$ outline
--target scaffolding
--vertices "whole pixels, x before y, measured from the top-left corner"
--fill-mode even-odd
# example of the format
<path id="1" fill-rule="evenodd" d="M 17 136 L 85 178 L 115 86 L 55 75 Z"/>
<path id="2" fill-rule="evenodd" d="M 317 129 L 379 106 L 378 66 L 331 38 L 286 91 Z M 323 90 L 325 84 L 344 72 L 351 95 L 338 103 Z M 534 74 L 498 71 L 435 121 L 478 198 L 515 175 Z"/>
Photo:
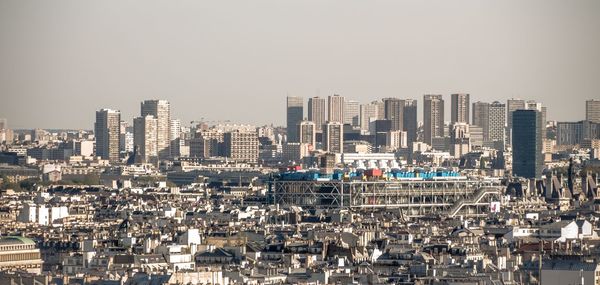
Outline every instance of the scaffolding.
<path id="1" fill-rule="evenodd" d="M 347 181 L 330 180 L 326 181 L 298 181 L 274 180 L 270 183 L 271 202 L 283 206 L 299 206 L 304 208 L 323 209 L 341 208 L 352 209 L 360 211 L 382 209 L 400 209 L 408 216 L 422 216 L 430 214 L 439 214 L 451 216 L 480 216 L 488 214 L 491 201 L 499 201 L 503 189 L 497 182 L 482 180 L 438 180 L 404 181 L 400 180 L 388 181 L 384 180 L 372 181 L 351 180 Z"/>

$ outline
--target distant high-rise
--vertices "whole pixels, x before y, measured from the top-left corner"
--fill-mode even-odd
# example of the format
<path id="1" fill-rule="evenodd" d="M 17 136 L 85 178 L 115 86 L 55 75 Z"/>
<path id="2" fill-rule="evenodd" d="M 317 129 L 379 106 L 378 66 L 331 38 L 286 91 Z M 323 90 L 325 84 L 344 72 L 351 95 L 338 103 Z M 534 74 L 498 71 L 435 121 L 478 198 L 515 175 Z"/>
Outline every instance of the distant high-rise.
<path id="1" fill-rule="evenodd" d="M 600 100 L 595 100 L 591 99 L 593 100 L 587 100 L 586 103 L 586 120 L 589 121 L 596 123 L 600 123 Z"/>
<path id="2" fill-rule="evenodd" d="M 360 124 L 360 104 L 358 101 L 352 100 L 346 100 L 344 104 L 344 124 L 349 124 L 353 126 L 359 126 Z"/>
<path id="3" fill-rule="evenodd" d="M 361 104 L 360 107 L 360 118 L 361 122 L 360 123 L 361 133 L 365 134 L 369 134 L 371 130 L 370 129 L 370 122 L 373 121 L 377 120 L 378 116 L 378 106 L 375 101 L 374 103 L 365 104 Z"/>
<path id="4" fill-rule="evenodd" d="M 304 144 L 309 144 L 314 148 L 316 145 L 316 126 L 314 122 L 310 121 L 303 121 L 298 124 L 298 132 L 300 137 L 299 139 L 299 143 Z"/>
<path id="5" fill-rule="evenodd" d="M 417 129 L 418 125 L 417 114 L 417 100 L 411 99 L 406 99 L 403 113 L 403 129 L 406 133 L 407 137 L 407 144 L 410 151 L 409 154 L 411 154 L 412 150 L 413 142 L 416 142 L 417 138 Z"/>
<path id="6" fill-rule="evenodd" d="M 489 112 L 490 104 L 486 102 L 482 102 L 478 101 L 473 103 L 472 122 L 471 124 L 482 128 L 483 141 L 489 141 L 489 128 L 490 114 Z"/>
<path id="7" fill-rule="evenodd" d="M 541 126 L 542 122 L 541 113 L 536 110 L 517 110 L 513 112 L 513 134 L 512 141 L 513 153 L 513 175 L 526 178 L 540 178 L 542 174 L 543 163 L 542 150 L 542 139 Z"/>
<path id="8" fill-rule="evenodd" d="M 345 98 L 339 95 L 328 96 L 328 121 L 331 122 L 338 122 L 343 123 L 344 121 L 344 112 Z"/>
<path id="9" fill-rule="evenodd" d="M 8 126 L 7 119 L 3 118 L 0 118 L 0 143 L 2 143 L 11 144 L 14 139 L 14 133 L 12 130 L 8 129 Z"/>
<path id="10" fill-rule="evenodd" d="M 392 125 L 392 131 L 402 131 L 403 129 L 404 109 L 405 105 L 405 101 L 397 98 L 383 98 L 385 114 L 384 118 L 391 121 Z"/>
<path id="11" fill-rule="evenodd" d="M 259 145 L 258 136 L 257 132 L 253 131 L 241 130 L 233 130 L 235 131 L 226 132 L 223 138 L 224 152 L 225 156 L 235 161 L 254 163 L 258 162 L 259 149 Z"/>
<path id="12" fill-rule="evenodd" d="M 326 113 L 327 103 L 325 98 L 316 97 L 308 98 L 308 120 L 314 122 L 318 132 L 321 132 L 323 124 L 327 121 Z"/>
<path id="13" fill-rule="evenodd" d="M 182 140 L 180 139 L 181 133 L 181 121 L 177 119 L 170 121 L 170 155 L 172 158 L 179 157 L 180 155 L 181 144 Z"/>
<path id="14" fill-rule="evenodd" d="M 136 157 L 136 162 L 145 163 L 153 163 L 157 162 L 159 154 L 158 149 L 158 129 L 159 121 L 152 115 L 145 115 L 147 116 L 134 118 L 134 145 L 137 150 Z"/>
<path id="15" fill-rule="evenodd" d="M 532 110 L 536 110 L 541 113 L 542 118 L 542 122 L 545 126 L 546 120 L 546 107 L 543 106 L 542 103 L 531 100 L 528 100 L 525 105 L 526 109 Z"/>
<path id="16" fill-rule="evenodd" d="M 141 103 L 141 117 L 144 117 L 148 115 L 152 115 L 157 120 L 156 137 L 156 147 L 158 154 L 159 159 L 168 159 L 170 155 L 170 126 L 171 122 L 170 109 L 170 103 L 165 100 L 146 100 Z"/>
<path id="17" fill-rule="evenodd" d="M 95 132 L 96 146 L 96 155 L 103 159 L 107 159 L 112 162 L 116 162 L 119 161 L 120 144 L 120 127 L 121 123 L 120 116 L 120 110 L 102 109 L 96 112 Z"/>
<path id="18" fill-rule="evenodd" d="M 424 118 L 423 120 L 424 124 L 423 126 L 424 134 L 424 142 L 430 145 L 432 144 L 432 138 L 444 136 L 444 103 L 442 95 L 424 95 L 424 110 L 423 114 Z"/>
<path id="19" fill-rule="evenodd" d="M 526 109 L 535 110 L 537 110 L 541 115 L 542 124 L 540 126 L 541 131 L 542 135 L 542 138 L 545 138 L 546 136 L 547 108 L 540 103 L 532 100 L 530 100 L 526 102 Z"/>
<path id="20" fill-rule="evenodd" d="M 378 111 L 378 115 L 377 120 L 384 120 L 385 118 L 385 105 L 383 101 L 374 101 L 371 103 L 377 105 Z"/>
<path id="21" fill-rule="evenodd" d="M 507 110 L 507 140 L 508 144 L 511 144 L 511 135 L 513 127 L 512 126 L 512 121 L 513 112 L 517 110 L 523 109 L 527 109 L 525 107 L 525 101 L 520 99 L 508 99 L 507 102 L 506 106 Z"/>
<path id="22" fill-rule="evenodd" d="M 339 122 L 327 122 L 323 127 L 323 146 L 325 151 L 335 153 L 343 153 L 343 124 Z"/>
<path id="23" fill-rule="evenodd" d="M 489 122 L 488 141 L 493 142 L 495 147 L 502 150 L 504 146 L 505 141 L 506 105 L 495 101 L 489 105 Z"/>
<path id="24" fill-rule="evenodd" d="M 451 123 L 461 122 L 462 123 L 469 123 L 470 94 L 451 94 Z"/>
<path id="25" fill-rule="evenodd" d="M 299 138 L 297 131 L 297 125 L 302 121 L 303 117 L 303 97 L 292 97 L 288 96 L 287 99 L 286 113 L 287 115 L 287 138 L 288 142 L 298 142 Z"/>

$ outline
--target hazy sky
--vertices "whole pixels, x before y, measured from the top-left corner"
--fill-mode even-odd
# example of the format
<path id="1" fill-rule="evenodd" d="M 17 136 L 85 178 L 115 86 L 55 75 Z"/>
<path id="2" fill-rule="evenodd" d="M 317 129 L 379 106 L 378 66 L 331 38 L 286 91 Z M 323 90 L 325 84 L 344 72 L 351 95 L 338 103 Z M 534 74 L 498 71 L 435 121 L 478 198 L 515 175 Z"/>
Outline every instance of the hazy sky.
<path id="1" fill-rule="evenodd" d="M 451 92 L 471 93 L 471 101 L 505 100 L 511 97 L 538 100 L 548 106 L 549 120 L 579 120 L 585 117 L 585 99 L 600 98 L 600 1 L 541 0 L 537 1 L 422 1 L 284 0 L 262 1 L 50 1 L 0 0 L 0 117 L 8 118 L 11 128 L 92 128 L 97 108 L 121 109 L 123 119 L 129 121 L 139 114 L 140 100 L 159 98 L 170 100 L 173 117 L 182 119 L 184 126 L 203 117 L 213 120 L 223 119 L 256 124 L 272 123 L 285 125 L 285 96 L 325 96 L 335 93 L 364 102 L 384 97 L 417 98 L 422 112 L 422 95 L 426 93 L 445 94 L 448 119 Z"/>

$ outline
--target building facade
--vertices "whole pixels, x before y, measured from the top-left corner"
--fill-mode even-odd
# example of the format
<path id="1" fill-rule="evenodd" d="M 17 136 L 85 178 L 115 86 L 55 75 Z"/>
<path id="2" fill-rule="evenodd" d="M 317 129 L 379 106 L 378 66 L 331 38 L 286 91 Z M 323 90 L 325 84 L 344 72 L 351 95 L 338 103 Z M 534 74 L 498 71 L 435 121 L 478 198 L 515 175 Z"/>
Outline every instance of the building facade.
<path id="1" fill-rule="evenodd" d="M 308 120 L 314 122 L 318 132 L 322 132 L 322 127 L 325 123 L 327 119 L 326 114 L 327 103 L 325 98 L 316 97 L 308 98 Z"/>
<path id="2" fill-rule="evenodd" d="M 596 123 L 589 121 L 579 121 L 577 122 L 558 122 L 557 125 L 557 136 L 556 134 L 557 145 L 581 145 L 585 140 L 589 140 L 600 139 L 600 123 Z"/>
<path id="3" fill-rule="evenodd" d="M 405 105 L 405 101 L 397 98 L 383 98 L 384 106 L 385 111 L 384 118 L 391 121 L 392 127 L 391 125 L 393 131 L 402 131 L 403 129 L 404 109 Z"/>
<path id="4" fill-rule="evenodd" d="M 180 137 L 181 135 L 181 121 L 177 119 L 170 121 L 170 157 L 172 158 L 179 157 L 180 153 L 181 145 L 183 141 Z"/>
<path id="5" fill-rule="evenodd" d="M 589 121 L 596 123 L 600 123 L 600 100 L 595 100 L 591 99 L 593 100 L 587 100 L 586 103 L 586 120 Z"/>
<path id="6" fill-rule="evenodd" d="M 301 143 L 310 145 L 313 149 L 316 145 L 316 127 L 314 122 L 308 121 L 302 121 L 297 125 L 299 136 L 300 134 L 299 142 Z"/>
<path id="7" fill-rule="evenodd" d="M 450 128 L 450 154 L 456 158 L 459 158 L 469 152 L 471 148 L 470 139 L 470 131 L 468 123 L 457 122 L 452 124 Z"/>
<path id="8" fill-rule="evenodd" d="M 476 126 L 481 127 L 482 131 L 482 136 L 483 136 L 482 140 L 487 141 L 489 140 L 489 125 L 490 117 L 489 110 L 490 104 L 486 102 L 482 102 L 478 101 L 473 103 L 472 121 L 472 125 Z"/>
<path id="9" fill-rule="evenodd" d="M 287 100 L 286 114 L 287 120 L 287 138 L 289 142 L 298 142 L 299 136 L 297 132 L 297 128 L 298 124 L 302 121 L 303 117 L 303 97 L 289 97 L 288 95 Z"/>
<path id="10" fill-rule="evenodd" d="M 136 162 L 143 163 L 155 163 L 157 160 L 159 155 L 158 148 L 158 120 L 152 115 L 145 115 L 147 116 L 134 118 L 134 147 L 137 151 L 136 156 Z"/>
<path id="11" fill-rule="evenodd" d="M 344 124 L 349 124 L 353 126 L 360 126 L 360 104 L 358 101 L 352 100 L 346 100 L 344 104 Z"/>
<path id="12" fill-rule="evenodd" d="M 328 99 L 328 121 L 331 122 L 338 122 L 343 123 L 344 121 L 344 112 L 345 98 L 341 96 L 336 94 L 337 95 L 329 96 Z"/>
<path id="13" fill-rule="evenodd" d="M 120 115 L 120 111 L 108 109 L 103 109 L 96 112 L 95 132 L 96 148 L 96 155 L 104 159 L 114 162 L 119 161 L 119 155 L 121 147 L 120 132 L 120 126 L 121 122 Z"/>
<path id="14" fill-rule="evenodd" d="M 512 98 L 507 100 L 506 109 L 507 107 L 507 134 L 506 132 L 507 139 L 507 143 L 510 145 L 512 141 L 511 137 L 513 128 L 512 125 L 513 119 L 512 121 L 513 112 L 517 110 L 524 109 L 525 109 L 525 101 L 521 99 L 516 99 Z"/>
<path id="15" fill-rule="evenodd" d="M 506 105 L 496 101 L 489 105 L 489 122 L 488 141 L 494 144 L 495 147 L 502 150 L 505 142 L 506 116 Z"/>
<path id="16" fill-rule="evenodd" d="M 235 161 L 245 162 L 250 163 L 258 163 L 259 145 L 258 136 L 256 132 L 240 130 L 236 130 L 234 131 L 226 132 L 224 135 L 224 141 L 223 143 L 225 152 L 225 156 Z"/>
<path id="17" fill-rule="evenodd" d="M 370 129 L 370 125 L 371 121 L 373 121 L 377 120 L 378 116 L 378 105 L 373 103 L 368 103 L 370 104 L 361 104 L 360 107 L 360 123 L 361 133 L 364 134 L 370 134 L 371 130 Z"/>
<path id="18" fill-rule="evenodd" d="M 406 133 L 407 143 L 409 150 L 409 154 L 412 154 L 412 150 L 413 142 L 417 142 L 417 130 L 418 126 L 417 113 L 417 100 L 411 99 L 404 99 L 405 103 L 403 115 L 403 129 Z"/>
<path id="19" fill-rule="evenodd" d="M 333 153 L 343 153 L 343 124 L 339 122 L 327 122 L 323 127 L 323 146 L 325 151 Z"/>
<path id="20" fill-rule="evenodd" d="M 170 130 L 171 121 L 170 110 L 170 103 L 165 100 L 146 100 L 141 103 L 141 117 L 145 117 L 148 115 L 152 115 L 156 120 L 156 147 L 159 159 L 167 159 L 171 156 L 170 149 L 170 139 L 171 135 Z"/>
<path id="21" fill-rule="evenodd" d="M 461 122 L 462 123 L 469 123 L 470 105 L 470 94 L 451 94 L 451 123 Z"/>
<path id="22" fill-rule="evenodd" d="M 540 178 L 542 174 L 543 163 L 542 148 L 542 137 L 540 125 L 542 124 L 541 112 L 535 110 L 516 110 L 513 114 L 513 141 L 512 145 L 513 149 L 513 175 L 526 178 Z"/>
<path id="23" fill-rule="evenodd" d="M 444 137 L 444 103 L 442 95 L 424 95 L 424 107 L 423 120 L 424 142 L 430 145 L 432 144 L 432 138 L 437 137 Z"/>

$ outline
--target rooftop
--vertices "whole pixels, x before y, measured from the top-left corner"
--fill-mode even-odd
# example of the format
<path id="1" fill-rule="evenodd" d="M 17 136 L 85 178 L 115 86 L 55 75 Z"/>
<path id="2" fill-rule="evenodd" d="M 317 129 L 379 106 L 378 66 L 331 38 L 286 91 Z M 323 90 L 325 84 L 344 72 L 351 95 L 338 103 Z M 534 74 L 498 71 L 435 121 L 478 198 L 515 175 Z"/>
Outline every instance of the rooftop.
<path id="1" fill-rule="evenodd" d="M 0 245 L 14 245 L 31 244 L 35 244 L 35 243 L 32 239 L 24 237 L 18 236 L 7 236 L 5 237 L 1 237 L 0 240 Z"/>

